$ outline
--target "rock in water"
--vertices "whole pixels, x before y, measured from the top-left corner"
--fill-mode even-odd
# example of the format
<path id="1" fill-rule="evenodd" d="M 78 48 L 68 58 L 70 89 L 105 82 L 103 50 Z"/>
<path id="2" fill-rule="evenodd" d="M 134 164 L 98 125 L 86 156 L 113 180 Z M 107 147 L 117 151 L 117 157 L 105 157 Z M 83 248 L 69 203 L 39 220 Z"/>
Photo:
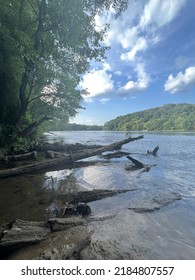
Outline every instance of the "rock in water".
<path id="1" fill-rule="evenodd" d="M 183 197 L 178 193 L 174 192 L 167 192 L 163 193 L 163 192 L 154 196 L 152 199 L 150 198 L 147 200 L 143 202 L 143 201 L 136 205 L 136 207 L 132 207 L 128 208 L 128 209 L 133 211 L 137 213 L 143 213 L 152 212 L 156 210 L 160 210 L 161 208 L 162 207 L 174 202 L 174 201 L 179 200 Z"/>
<path id="2" fill-rule="evenodd" d="M 77 206 L 76 211 L 77 211 L 79 215 L 86 216 L 91 214 L 91 210 L 90 206 L 85 203 L 79 203 Z"/>
<path id="3" fill-rule="evenodd" d="M 160 193 L 153 197 L 153 200 L 162 206 L 164 206 L 173 202 L 176 200 L 181 200 L 182 196 L 178 193 L 174 192 L 170 192 L 172 193 L 166 192 L 168 193 Z"/>

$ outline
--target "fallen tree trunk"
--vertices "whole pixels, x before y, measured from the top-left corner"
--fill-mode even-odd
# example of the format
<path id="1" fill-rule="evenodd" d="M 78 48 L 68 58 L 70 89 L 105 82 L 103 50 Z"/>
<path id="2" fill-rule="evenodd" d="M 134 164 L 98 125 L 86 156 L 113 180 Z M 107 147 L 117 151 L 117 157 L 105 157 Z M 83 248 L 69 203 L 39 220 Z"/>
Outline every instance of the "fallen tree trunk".
<path id="1" fill-rule="evenodd" d="M 141 174 L 141 173 L 145 172 L 149 172 L 152 167 L 156 166 L 156 164 L 144 164 L 141 162 L 135 159 L 130 156 L 127 156 L 128 159 L 132 161 L 134 165 L 132 166 L 126 167 L 126 170 L 129 171 L 136 170 L 140 169 L 140 171 L 138 175 L 138 178 Z"/>
<path id="2" fill-rule="evenodd" d="M 114 217 L 114 215 L 105 216 L 95 216 L 84 219 L 80 217 L 68 218 L 51 218 L 46 221 L 36 222 L 38 221 L 26 221 L 18 219 L 11 223 L 0 226 L 0 251 L 15 250 L 30 245 L 39 243 L 45 240 L 49 234 L 55 232 L 64 231 L 66 232 L 62 234 L 66 237 L 66 233 L 69 229 L 78 227 L 82 226 L 86 228 L 86 225 L 90 222 L 98 221 L 102 221 L 106 219 L 110 219 Z M 81 231 L 80 233 L 78 236 L 81 236 Z"/>
<path id="3" fill-rule="evenodd" d="M 52 159 L 48 160 L 42 160 L 42 161 L 27 165 L 9 169 L 4 170 L 0 170 L 0 178 L 19 175 L 24 174 L 32 173 L 33 172 L 45 170 L 49 170 L 55 168 L 60 165 L 64 167 L 75 162 L 76 161 L 86 158 L 102 154 L 103 152 L 108 151 L 119 150 L 122 146 L 123 145 L 133 141 L 138 140 L 144 138 L 144 136 L 137 136 L 139 137 L 132 138 L 128 138 L 118 142 L 116 142 L 112 144 L 101 147 L 102 148 L 91 149 L 74 153 L 74 154 L 70 153 L 70 155 Z"/>
<path id="4" fill-rule="evenodd" d="M 0 241 L 0 249 L 5 248 L 12 249 L 16 249 L 25 246 L 38 243 L 44 240 L 48 234 L 52 232 L 65 230 L 71 227 L 87 224 L 85 220 L 81 218 L 74 218 L 62 219 L 56 218 L 52 218 L 45 222 L 25 221 L 17 219 L 12 223 L 8 225 L 8 229 L 4 230 L 0 233 L 1 238 Z M 4 227 L 5 228 L 5 224 Z"/>
<path id="5" fill-rule="evenodd" d="M 131 153 L 121 151 L 117 151 L 119 152 L 109 153 L 105 155 L 103 155 L 103 158 L 107 159 L 118 158 L 120 158 L 128 155 Z"/>
<path id="6" fill-rule="evenodd" d="M 1 161 L 5 162 L 16 161 L 34 160 L 37 160 L 37 155 L 36 151 L 31 151 L 33 152 L 23 154 L 15 155 L 5 156 L 1 158 Z"/>
<path id="7" fill-rule="evenodd" d="M 81 202 L 86 203 L 92 202 L 98 200 L 100 200 L 104 198 L 114 196 L 118 194 L 124 193 L 137 190 L 138 189 L 134 189 L 116 190 L 107 190 L 95 189 L 97 190 L 87 191 L 82 191 L 75 194 L 66 195 L 66 202 L 68 202 L 72 204 L 76 204 Z"/>

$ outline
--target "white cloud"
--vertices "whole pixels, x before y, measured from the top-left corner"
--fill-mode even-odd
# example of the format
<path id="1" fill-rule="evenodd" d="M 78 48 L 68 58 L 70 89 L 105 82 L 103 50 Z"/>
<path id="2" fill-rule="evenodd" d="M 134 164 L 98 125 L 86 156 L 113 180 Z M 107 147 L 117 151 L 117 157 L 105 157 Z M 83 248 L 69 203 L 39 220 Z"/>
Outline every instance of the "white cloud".
<path id="1" fill-rule="evenodd" d="M 144 65 L 140 61 L 144 62 L 143 53 L 158 43 L 163 39 L 164 40 L 166 36 L 162 27 L 172 22 L 177 16 L 187 0 L 145 0 L 141 1 L 129 1 L 128 9 L 123 13 L 116 20 L 114 11 L 112 9 L 108 12 L 95 17 L 96 27 L 98 29 L 106 23 L 110 25 L 104 42 L 112 47 L 109 65 L 105 60 L 98 69 L 94 67 L 92 71 L 84 76 L 80 86 L 83 88 L 87 88 L 91 95 L 85 97 L 85 101 L 92 101 L 94 97 L 98 96 L 103 99 L 110 97 L 110 93 L 114 91 L 114 85 L 116 88 L 116 92 L 121 95 L 135 92 L 140 92 L 146 90 L 150 83 L 150 76 L 145 72 Z M 137 73 L 137 79 L 129 78 L 128 82 L 124 85 L 118 85 L 114 83 L 112 75 L 124 75 L 118 69 L 118 64 L 122 65 L 123 61 L 125 66 L 132 67 Z M 120 67 L 120 70 L 125 68 Z"/>
<path id="2" fill-rule="evenodd" d="M 130 93 L 134 93 L 141 92 L 148 88 L 148 87 L 150 83 L 150 78 L 145 71 L 144 66 L 143 64 L 139 63 L 136 68 L 137 76 L 137 80 L 135 81 L 131 80 L 127 82 L 124 86 L 118 89 L 118 94 L 121 95 L 126 95 Z"/>
<path id="3" fill-rule="evenodd" d="M 110 65 L 108 64 L 110 63 L 104 62 L 103 65 L 103 69 L 106 70 L 111 71 L 112 70 Z"/>
<path id="4" fill-rule="evenodd" d="M 143 8 L 142 5 L 141 1 L 129 1 L 129 4 L 127 10 L 119 17 L 118 17 L 116 21 L 114 11 L 111 9 L 108 13 L 96 16 L 95 20 L 97 26 L 103 26 L 107 22 L 110 26 L 105 43 L 111 46 L 111 45 L 116 44 L 121 44 L 124 48 L 128 48 L 133 46 L 137 39 L 137 32 L 136 28 L 133 23 L 136 21 L 140 14 Z"/>
<path id="5" fill-rule="evenodd" d="M 130 61 L 134 61 L 138 52 L 143 51 L 148 47 L 148 45 L 146 39 L 142 37 L 139 37 L 137 41 L 133 48 L 128 52 L 126 53 L 121 54 L 121 60 Z"/>
<path id="6" fill-rule="evenodd" d="M 134 27 L 128 28 L 121 34 L 120 43 L 124 49 L 129 49 L 127 48 L 133 47 L 136 42 L 138 38 L 138 31 L 136 26 L 132 26 Z"/>
<path id="7" fill-rule="evenodd" d="M 105 43 L 113 47 L 114 48 L 120 45 L 123 49 L 122 54 L 120 54 L 120 58 L 124 61 L 133 61 L 137 58 L 137 54 L 142 52 L 146 50 L 157 43 L 163 38 L 164 40 L 164 33 L 161 37 L 161 28 L 168 24 L 176 18 L 179 13 L 181 9 L 188 0 L 147 0 L 143 1 L 129 1 L 128 9 L 116 20 L 114 16 L 115 15 L 112 10 L 105 14 L 100 16 L 96 16 L 96 25 L 101 26 L 107 22 L 110 26 Z"/>
<path id="8" fill-rule="evenodd" d="M 158 28 L 163 26 L 169 23 L 176 17 L 183 6 L 186 2 L 186 0 L 158 0 L 151 0 L 145 5 L 144 10 L 144 12 L 141 18 L 140 23 L 140 27 L 145 29 L 146 28 L 150 25 L 154 27 L 154 28 Z"/>
<path id="9" fill-rule="evenodd" d="M 87 89 L 90 94 L 90 95 L 85 97 L 86 101 L 88 98 L 90 99 L 97 96 L 100 96 L 112 90 L 114 86 L 114 82 L 112 79 L 112 75 L 107 73 L 105 69 L 100 69 L 102 70 L 92 70 L 91 72 L 84 75 L 82 81 L 81 81 L 79 86 L 83 89 Z"/>
<path id="10" fill-rule="evenodd" d="M 109 98 L 104 98 L 99 101 L 103 104 L 105 104 L 112 99 Z"/>
<path id="11" fill-rule="evenodd" d="M 184 74 L 181 72 L 178 73 L 175 77 L 171 74 L 166 81 L 164 87 L 165 91 L 169 92 L 173 94 L 180 92 L 184 92 L 188 91 L 191 87 L 191 86 L 195 86 L 195 67 L 190 67 L 185 70 Z"/>

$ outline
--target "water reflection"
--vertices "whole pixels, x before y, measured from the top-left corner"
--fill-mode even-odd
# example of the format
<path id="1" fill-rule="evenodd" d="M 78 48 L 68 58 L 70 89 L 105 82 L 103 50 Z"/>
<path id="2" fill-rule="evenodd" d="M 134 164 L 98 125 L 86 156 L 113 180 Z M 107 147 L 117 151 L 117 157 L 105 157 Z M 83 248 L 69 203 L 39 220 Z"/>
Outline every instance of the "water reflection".
<path id="1" fill-rule="evenodd" d="M 61 170 L 59 171 L 46 172 L 45 175 L 45 180 L 43 185 L 43 189 L 44 188 L 48 190 L 59 190 L 63 184 L 63 183 L 67 182 L 71 174 L 73 174 L 72 170 Z"/>

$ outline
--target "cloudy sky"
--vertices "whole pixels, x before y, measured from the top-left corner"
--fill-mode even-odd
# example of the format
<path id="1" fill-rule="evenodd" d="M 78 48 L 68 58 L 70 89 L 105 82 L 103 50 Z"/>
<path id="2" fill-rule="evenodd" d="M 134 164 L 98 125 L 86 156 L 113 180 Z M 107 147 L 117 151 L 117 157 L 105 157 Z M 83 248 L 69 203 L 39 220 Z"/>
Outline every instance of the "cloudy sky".
<path id="1" fill-rule="evenodd" d="M 122 115 L 147 109 L 169 103 L 195 103 L 195 0 L 129 0 L 129 5 L 128 10 L 116 19 L 112 10 L 106 15 L 96 18 L 96 23 L 98 27 L 106 23 L 110 23 L 110 28 L 106 39 L 104 43 L 112 48 L 107 53 L 107 59 L 102 63 L 91 63 L 91 67 L 90 72 L 84 75 L 80 87 L 89 91 L 90 95 L 86 97 L 83 105 L 86 109 L 81 111 L 72 121 L 73 122 L 84 124 L 97 124 L 102 125 L 107 121 L 116 117 Z"/>

